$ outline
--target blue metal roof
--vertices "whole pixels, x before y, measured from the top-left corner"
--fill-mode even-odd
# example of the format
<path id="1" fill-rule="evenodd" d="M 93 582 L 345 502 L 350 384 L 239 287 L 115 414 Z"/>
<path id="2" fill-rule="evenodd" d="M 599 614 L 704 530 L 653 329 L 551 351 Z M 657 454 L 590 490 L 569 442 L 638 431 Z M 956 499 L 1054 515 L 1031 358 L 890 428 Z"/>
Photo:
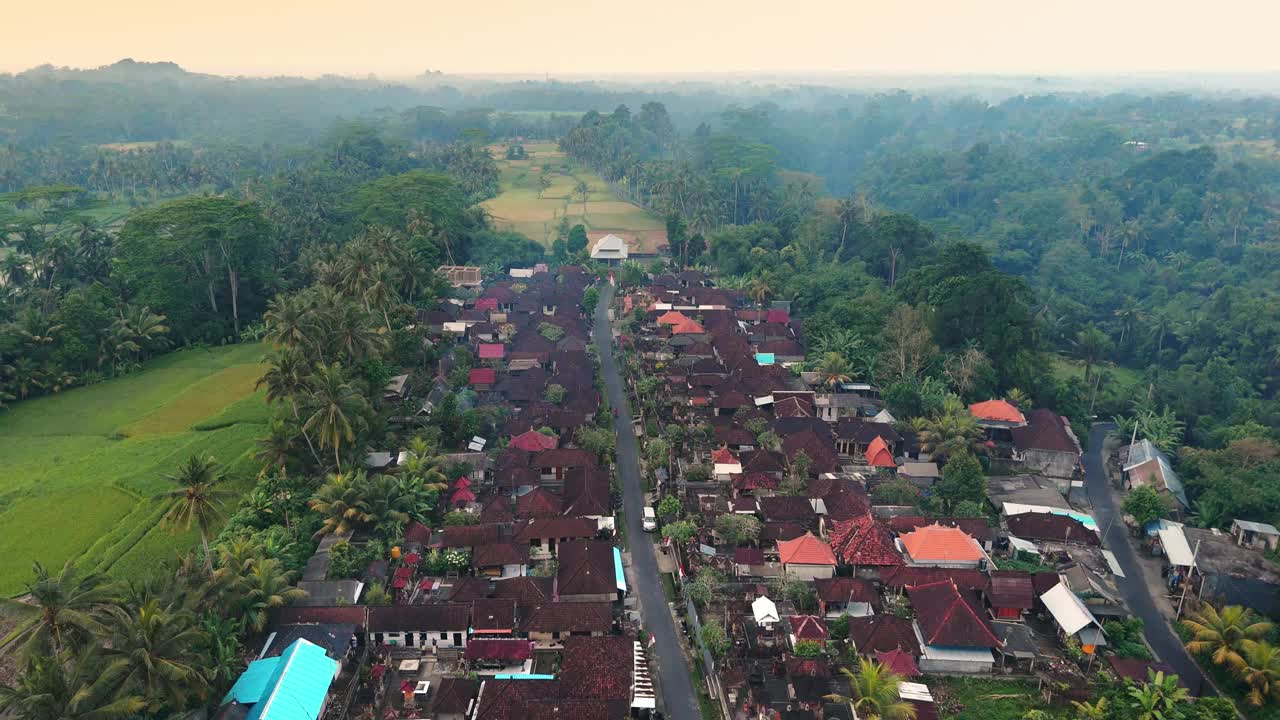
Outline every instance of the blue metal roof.
<path id="1" fill-rule="evenodd" d="M 774 365 L 776 360 L 775 353 L 755 353 L 755 359 L 759 365 Z"/>
<path id="2" fill-rule="evenodd" d="M 613 547 L 616 586 L 621 592 L 626 593 L 627 588 L 621 555 L 618 547 Z"/>
<path id="3" fill-rule="evenodd" d="M 323 648 L 304 639 L 299 639 L 289 646 L 281 656 L 252 662 L 224 699 L 223 703 L 233 700 L 243 704 L 253 704 L 245 720 L 316 720 L 320 713 L 329 688 L 338 670 L 338 663 L 327 656 Z"/>

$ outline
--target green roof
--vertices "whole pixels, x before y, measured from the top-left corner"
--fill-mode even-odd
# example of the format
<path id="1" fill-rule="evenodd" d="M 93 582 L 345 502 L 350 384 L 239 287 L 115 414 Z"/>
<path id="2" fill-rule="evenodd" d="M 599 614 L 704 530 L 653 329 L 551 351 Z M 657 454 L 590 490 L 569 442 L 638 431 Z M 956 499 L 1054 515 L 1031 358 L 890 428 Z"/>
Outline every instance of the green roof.
<path id="1" fill-rule="evenodd" d="M 320 713 L 329 688 L 338 670 L 338 663 L 327 656 L 323 648 L 300 638 L 289 646 L 280 657 L 259 660 L 251 663 L 224 698 L 223 704 L 233 700 L 239 703 L 253 705 L 246 720 L 316 720 Z"/>

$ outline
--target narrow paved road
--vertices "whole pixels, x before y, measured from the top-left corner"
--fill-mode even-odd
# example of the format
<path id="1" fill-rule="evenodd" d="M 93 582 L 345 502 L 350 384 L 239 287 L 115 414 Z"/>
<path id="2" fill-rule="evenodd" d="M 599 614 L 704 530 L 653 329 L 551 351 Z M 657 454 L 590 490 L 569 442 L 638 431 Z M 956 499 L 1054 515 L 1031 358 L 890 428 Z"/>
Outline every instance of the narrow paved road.
<path id="1" fill-rule="evenodd" d="M 1120 518 L 1106 472 L 1103 453 L 1106 435 L 1115 426 L 1110 423 L 1097 423 L 1092 426 L 1088 443 L 1089 449 L 1082 458 L 1094 519 L 1105 532 L 1104 545 L 1114 553 L 1126 577 L 1116 579 L 1119 589 L 1131 612 L 1143 620 L 1146 639 L 1162 661 L 1173 667 L 1183 681 L 1196 695 L 1215 695 L 1216 691 L 1211 684 L 1205 682 L 1199 667 L 1189 655 L 1156 606 L 1149 587 L 1144 580 L 1143 569 L 1137 556 L 1127 528 Z"/>
<path id="2" fill-rule="evenodd" d="M 604 385 L 610 405 L 619 411 L 614 422 L 617 439 L 617 469 L 623 488 L 626 529 L 634 575 L 637 581 L 631 591 L 638 595 L 644 622 L 655 638 L 653 667 L 659 678 L 665 714 L 672 720 L 699 720 L 700 715 L 690 677 L 690 668 L 681 649 L 679 637 L 665 597 L 650 534 L 642 530 L 642 509 L 645 503 L 641 482 L 638 447 L 631 420 L 632 416 L 613 352 L 612 333 L 607 314 L 614 293 L 612 285 L 605 283 L 600 286 L 600 298 L 596 313 L 594 331 Z"/>

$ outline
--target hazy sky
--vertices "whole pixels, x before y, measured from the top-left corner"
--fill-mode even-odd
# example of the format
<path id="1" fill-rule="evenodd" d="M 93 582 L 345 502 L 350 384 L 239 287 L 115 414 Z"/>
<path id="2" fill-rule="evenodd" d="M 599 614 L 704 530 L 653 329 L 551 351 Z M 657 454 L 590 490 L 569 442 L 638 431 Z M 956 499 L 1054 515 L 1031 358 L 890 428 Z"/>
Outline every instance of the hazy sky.
<path id="1" fill-rule="evenodd" d="M 412 75 L 428 68 L 460 73 L 645 74 L 713 72 L 984 73 L 1253 72 L 1280 70 L 1275 31 L 1280 25 L 1280 1 L 1268 0 L 649 0 L 626 2 L 602 0 L 365 0 L 112 0 L 12 0 L 3 11 L 0 71 L 14 71 L 45 63 L 93 68 L 128 56 L 140 60 L 172 60 L 193 71 L 226 74 L 351 74 Z"/>

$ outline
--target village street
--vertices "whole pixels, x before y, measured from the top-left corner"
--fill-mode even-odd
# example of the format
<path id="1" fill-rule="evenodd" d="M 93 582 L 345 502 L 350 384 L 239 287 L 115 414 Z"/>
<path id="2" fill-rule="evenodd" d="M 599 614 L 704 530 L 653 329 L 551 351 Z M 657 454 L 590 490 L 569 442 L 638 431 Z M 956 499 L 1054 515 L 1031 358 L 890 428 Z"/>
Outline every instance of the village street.
<path id="1" fill-rule="evenodd" d="M 1105 464 L 1104 445 L 1107 434 L 1114 426 L 1110 423 L 1097 423 L 1092 426 L 1089 436 L 1088 449 L 1082 457 L 1089 497 L 1093 507 L 1094 519 L 1104 531 L 1103 544 L 1114 553 L 1126 577 L 1116 577 L 1116 583 L 1130 610 L 1144 622 L 1146 639 L 1161 661 L 1173 667 L 1188 687 L 1198 695 L 1216 695 L 1215 688 L 1204 680 L 1199 668 L 1185 650 L 1181 642 L 1157 607 L 1153 589 L 1145 579 L 1142 564 L 1137 555 L 1127 528 L 1118 516 L 1120 512 L 1108 479 Z"/>
<path id="2" fill-rule="evenodd" d="M 641 483 L 638 448 L 631 421 L 632 417 L 614 356 L 608 312 L 614 293 L 613 285 L 606 283 L 599 286 L 601 290 L 595 318 L 594 333 L 600 360 L 601 372 L 609 403 L 617 412 L 614 422 L 617 439 L 616 452 L 618 473 L 623 487 L 626 530 L 636 582 L 633 590 L 639 598 L 644 624 L 653 633 L 655 640 L 651 665 L 658 674 L 665 713 L 672 720 L 698 720 L 700 715 L 680 639 L 663 591 L 650 534 L 642 530 L 642 511 L 645 501 Z"/>

